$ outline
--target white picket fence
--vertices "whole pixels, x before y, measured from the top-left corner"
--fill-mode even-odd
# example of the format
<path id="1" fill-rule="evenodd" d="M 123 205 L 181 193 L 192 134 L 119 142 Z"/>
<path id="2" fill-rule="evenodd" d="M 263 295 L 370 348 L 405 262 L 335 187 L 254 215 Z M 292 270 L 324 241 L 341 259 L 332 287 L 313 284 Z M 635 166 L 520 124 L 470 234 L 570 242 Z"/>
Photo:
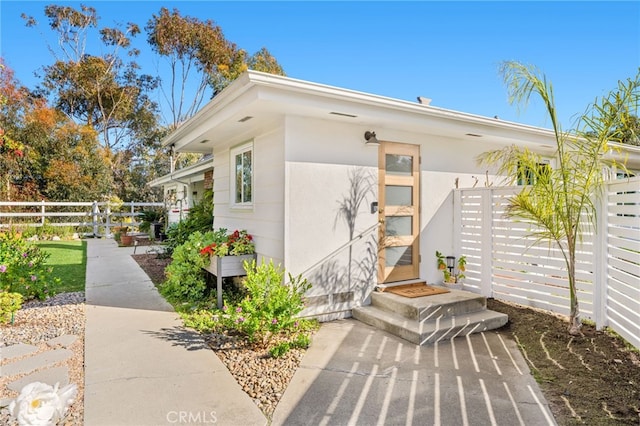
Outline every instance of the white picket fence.
<path id="1" fill-rule="evenodd" d="M 145 208 L 165 208 L 164 203 L 136 202 L 124 202 L 117 211 L 111 211 L 111 204 L 106 202 L 48 202 L 44 201 L 38 202 L 18 202 L 0 201 L 0 228 L 15 227 L 41 227 L 45 225 L 56 227 L 65 227 L 88 228 L 86 232 L 95 236 L 111 235 L 112 228 L 124 224 L 135 227 L 141 224 L 136 219 Z"/>
<path id="2" fill-rule="evenodd" d="M 503 213 L 509 199 L 519 188 L 498 188 L 459 189 L 454 192 L 454 211 L 459 216 L 453 219 L 456 225 L 454 241 L 456 253 L 466 256 L 468 261 L 464 289 L 492 297 L 567 315 L 569 311 L 569 293 L 565 262 L 557 246 L 539 242 L 530 236 L 531 224 L 505 218 Z M 598 328 L 609 327 L 640 349 L 640 178 L 609 182 L 603 199 L 599 201 L 597 228 L 585 236 L 577 252 L 576 269 L 577 291 L 581 316 L 595 322 Z"/>

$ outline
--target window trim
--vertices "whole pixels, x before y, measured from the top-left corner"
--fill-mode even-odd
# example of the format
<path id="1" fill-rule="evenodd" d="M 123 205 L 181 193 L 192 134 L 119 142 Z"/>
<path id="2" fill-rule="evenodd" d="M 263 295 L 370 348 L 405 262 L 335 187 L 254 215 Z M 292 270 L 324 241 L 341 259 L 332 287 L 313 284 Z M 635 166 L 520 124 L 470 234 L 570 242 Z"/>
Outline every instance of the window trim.
<path id="1" fill-rule="evenodd" d="M 533 176 L 528 174 L 530 171 L 525 168 L 520 170 L 521 166 L 518 162 L 518 176 L 516 182 L 516 186 L 528 186 L 534 184 L 531 180 Z M 547 168 L 548 171 L 551 171 L 553 167 L 553 162 L 548 158 L 543 158 L 535 165 L 539 168 Z M 523 175 L 519 174 L 523 171 Z"/>
<path id="2" fill-rule="evenodd" d="M 230 149 L 229 161 L 230 173 L 230 194 L 229 199 L 231 207 L 235 209 L 253 209 L 254 191 L 254 180 L 255 168 L 254 170 L 255 162 L 254 145 L 253 141 L 249 141 Z M 235 195 L 236 197 L 236 171 L 235 164 L 237 156 L 245 153 L 250 151 L 251 167 L 251 175 L 250 179 L 251 195 L 251 201 L 236 202 Z"/>

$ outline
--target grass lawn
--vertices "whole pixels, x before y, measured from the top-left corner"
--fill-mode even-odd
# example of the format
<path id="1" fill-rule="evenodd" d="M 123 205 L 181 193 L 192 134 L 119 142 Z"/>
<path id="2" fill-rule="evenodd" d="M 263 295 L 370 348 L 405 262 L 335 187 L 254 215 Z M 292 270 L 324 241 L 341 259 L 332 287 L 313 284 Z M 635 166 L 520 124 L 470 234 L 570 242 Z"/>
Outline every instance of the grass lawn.
<path id="1" fill-rule="evenodd" d="M 85 291 L 86 267 L 87 258 L 86 253 L 86 247 L 87 245 L 85 241 L 43 241 L 37 244 L 44 251 L 50 254 L 46 264 L 53 268 L 53 275 L 61 279 L 61 283 L 53 288 L 55 293 L 76 292 Z"/>

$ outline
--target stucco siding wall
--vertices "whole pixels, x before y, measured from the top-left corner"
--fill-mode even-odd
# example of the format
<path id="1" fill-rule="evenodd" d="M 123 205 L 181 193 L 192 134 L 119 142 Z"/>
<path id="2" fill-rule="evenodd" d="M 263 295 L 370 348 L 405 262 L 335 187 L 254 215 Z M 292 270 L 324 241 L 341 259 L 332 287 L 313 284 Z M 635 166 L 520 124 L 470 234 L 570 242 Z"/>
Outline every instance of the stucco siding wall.
<path id="1" fill-rule="evenodd" d="M 347 312 L 352 306 L 369 303 L 368 296 L 377 283 L 375 257 L 377 253 L 377 231 L 371 232 L 351 246 L 351 269 L 349 269 L 349 229 L 344 219 L 339 213 L 341 203 L 348 199 L 355 176 L 368 176 L 370 191 L 356 215 L 354 236 L 358 237 L 365 230 L 377 224 L 378 216 L 370 212 L 371 201 L 377 201 L 378 185 L 378 147 L 365 146 L 363 135 L 366 129 L 359 125 L 290 117 L 286 121 L 285 158 L 286 162 L 285 221 L 285 257 L 287 270 L 294 274 L 304 273 L 314 286 L 309 293 L 310 306 L 304 312 L 309 315 L 334 314 L 341 311 Z M 453 250 L 453 191 L 457 179 L 459 187 L 483 186 L 485 179 L 485 170 L 476 164 L 475 157 L 488 148 L 475 140 L 453 139 L 388 129 L 376 129 L 379 139 L 420 145 L 422 158 L 421 171 L 421 253 L 420 278 L 434 283 L 443 279 L 436 267 L 435 250 L 458 256 Z"/>
<path id="2" fill-rule="evenodd" d="M 375 181 L 370 178 L 376 169 L 357 166 L 291 162 L 286 165 L 289 182 L 304 182 L 304 185 L 291 185 L 288 195 L 291 214 L 286 223 L 288 239 L 286 249 L 287 269 L 294 275 L 303 274 L 314 285 L 308 294 L 311 308 L 307 313 L 316 314 L 347 310 L 365 300 L 375 284 L 375 258 L 364 256 L 368 248 L 370 253 L 375 253 L 377 214 L 370 214 L 370 203 L 376 199 Z M 349 226 L 345 217 L 340 211 L 341 204 L 350 202 L 352 185 L 359 185 L 368 192 L 354 216 L 352 241 Z"/>
<path id="3" fill-rule="evenodd" d="M 283 240 L 284 230 L 284 158 L 283 141 L 284 135 L 282 126 L 275 130 L 258 136 L 253 139 L 254 156 L 253 161 L 253 207 L 249 209 L 240 209 L 232 208 L 230 202 L 230 149 L 249 141 L 247 140 L 229 141 L 228 145 L 217 147 L 214 152 L 214 168 L 215 172 L 214 187 L 214 228 L 227 228 L 230 232 L 236 229 L 245 229 L 255 237 L 258 259 L 273 259 L 275 263 L 284 264 L 284 244 Z"/>

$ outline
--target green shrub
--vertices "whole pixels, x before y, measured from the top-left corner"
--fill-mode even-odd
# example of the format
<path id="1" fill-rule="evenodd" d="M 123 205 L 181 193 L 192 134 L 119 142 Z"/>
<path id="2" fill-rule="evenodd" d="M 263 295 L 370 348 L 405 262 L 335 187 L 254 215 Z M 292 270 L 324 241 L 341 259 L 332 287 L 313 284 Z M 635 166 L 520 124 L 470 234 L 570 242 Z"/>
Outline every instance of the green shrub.
<path id="1" fill-rule="evenodd" d="M 21 309 L 22 305 L 23 298 L 21 294 L 17 293 L 4 292 L 0 292 L 0 324 L 5 324 L 9 322 L 13 323 L 14 313 Z"/>
<path id="2" fill-rule="evenodd" d="M 204 194 L 203 198 L 190 209 L 187 217 L 183 220 L 168 227 L 166 232 L 167 236 L 167 249 L 170 253 L 188 240 L 190 235 L 195 232 L 199 232 L 204 233 L 212 230 L 213 224 L 213 194 L 211 190 L 207 190 Z"/>
<path id="3" fill-rule="evenodd" d="M 266 344 L 273 336 L 281 333 L 294 331 L 298 325 L 299 321 L 296 317 L 304 308 L 303 298 L 305 293 L 311 286 L 308 281 L 300 276 L 294 278 L 290 273 L 288 285 L 283 282 L 284 270 L 279 266 L 274 266 L 273 261 L 256 265 L 255 260 L 250 263 L 245 262 L 245 267 L 247 274 L 244 284 L 248 295 L 235 307 L 227 310 L 236 329 L 246 335 L 251 341 L 260 340 Z"/>
<path id="4" fill-rule="evenodd" d="M 247 275 L 244 281 L 245 293 L 239 301 L 230 304 L 231 297 L 238 297 L 225 292 L 225 303 L 221 311 L 215 308 L 199 310 L 182 314 L 186 326 L 194 328 L 203 333 L 217 332 L 238 333 L 247 337 L 250 342 L 261 344 L 267 349 L 274 339 L 277 343 L 269 349 L 270 355 L 276 357 L 284 356 L 291 348 L 307 348 L 310 343 L 310 331 L 318 328 L 316 320 L 295 318 L 304 308 L 304 295 L 311 286 L 305 278 L 288 275 L 289 283 L 283 283 L 285 272 L 280 266 L 276 266 L 271 262 L 258 265 L 254 262 L 244 264 Z"/>
<path id="5" fill-rule="evenodd" d="M 305 333 L 298 333 L 291 343 L 293 349 L 294 348 L 306 349 L 310 346 L 311 340 L 309 334 Z"/>
<path id="6" fill-rule="evenodd" d="M 283 356 L 291 349 L 291 345 L 287 342 L 282 342 L 278 344 L 269 349 L 269 353 L 272 357 L 277 358 Z"/>
<path id="7" fill-rule="evenodd" d="M 200 250 L 212 242 L 215 234 L 211 231 L 206 233 L 195 232 L 190 235 L 186 242 L 176 247 L 172 254 L 172 261 L 166 269 L 167 280 L 160 286 L 160 293 L 172 303 L 177 304 L 186 302 L 191 303 L 202 301 L 205 297 L 207 289 L 206 280 L 206 273 L 203 269 L 208 261 L 208 258 L 200 254 Z"/>
<path id="8" fill-rule="evenodd" d="M 53 295 L 50 285 L 60 282 L 58 278 L 53 278 L 52 269 L 45 264 L 49 255 L 34 244 L 13 234 L 0 233 L 0 291 L 20 293 L 26 300 L 35 298 L 42 299 Z"/>
<path id="9" fill-rule="evenodd" d="M 163 209 L 159 208 L 150 208 L 142 211 L 138 217 L 140 221 L 139 230 L 142 232 L 149 232 L 151 228 L 151 224 L 154 223 L 164 222 L 165 214 Z"/>

